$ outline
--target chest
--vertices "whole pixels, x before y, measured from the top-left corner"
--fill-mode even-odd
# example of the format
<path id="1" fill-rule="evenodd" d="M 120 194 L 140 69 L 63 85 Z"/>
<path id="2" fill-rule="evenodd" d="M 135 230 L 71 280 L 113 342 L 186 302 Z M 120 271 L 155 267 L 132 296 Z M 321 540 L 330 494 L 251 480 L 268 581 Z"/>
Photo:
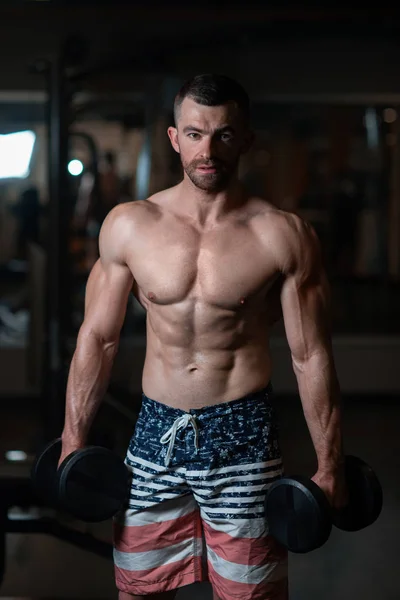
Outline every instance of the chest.
<path id="1" fill-rule="evenodd" d="M 182 302 L 191 298 L 213 305 L 231 309 L 268 288 L 276 278 L 275 262 L 248 227 L 233 227 L 214 231 L 202 235 L 185 228 L 173 231 L 164 231 L 157 236 L 150 236 L 140 244 L 140 253 L 133 253 L 131 268 L 142 297 L 158 304 L 169 304 Z"/>

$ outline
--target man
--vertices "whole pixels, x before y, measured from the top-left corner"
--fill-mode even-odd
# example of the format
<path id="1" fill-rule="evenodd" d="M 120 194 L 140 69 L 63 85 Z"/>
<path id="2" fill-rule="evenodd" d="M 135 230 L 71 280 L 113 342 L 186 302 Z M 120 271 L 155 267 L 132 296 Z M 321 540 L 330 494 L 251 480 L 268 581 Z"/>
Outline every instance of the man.
<path id="1" fill-rule="evenodd" d="M 238 179 L 239 158 L 251 146 L 248 97 L 239 84 L 223 76 L 201 75 L 184 84 L 175 101 L 175 126 L 167 130 L 174 150 L 179 153 L 185 174 L 181 183 L 144 201 L 120 205 L 110 212 L 100 233 L 100 257 L 89 277 L 84 321 L 80 330 L 68 382 L 62 458 L 85 443 L 88 431 L 108 383 L 130 290 L 147 311 L 147 348 L 143 374 L 143 405 L 125 461 L 132 471 L 132 486 L 128 509 L 115 519 L 115 571 L 120 600 L 146 597 L 172 599 L 178 587 L 209 578 L 216 599 L 270 600 L 288 598 L 287 554 L 269 535 L 264 513 L 264 496 L 271 482 L 281 476 L 283 469 L 275 420 L 270 400 L 271 364 L 267 339 L 273 321 L 279 317 L 275 300 L 279 297 L 305 415 L 319 462 L 314 479 L 326 493 L 333 506 L 344 504 L 343 464 L 338 384 L 333 361 L 327 314 L 328 294 L 316 236 L 309 226 L 293 214 L 284 213 L 262 199 L 248 195 Z"/>

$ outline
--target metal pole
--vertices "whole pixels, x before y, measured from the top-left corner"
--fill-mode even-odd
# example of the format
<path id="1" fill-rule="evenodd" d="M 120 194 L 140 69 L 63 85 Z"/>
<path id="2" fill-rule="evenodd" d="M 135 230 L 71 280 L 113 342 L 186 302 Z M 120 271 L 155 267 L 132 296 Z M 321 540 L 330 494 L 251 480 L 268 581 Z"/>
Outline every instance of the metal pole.
<path id="1" fill-rule="evenodd" d="M 65 338 L 67 331 L 70 293 L 69 289 L 68 246 L 69 206 L 67 164 L 68 156 L 68 95 L 62 55 L 58 55 L 52 62 L 48 74 L 49 96 L 49 145 L 49 205 L 48 224 L 47 309 L 47 367 L 45 377 L 45 397 L 46 401 L 45 420 L 45 436 L 48 440 L 60 435 L 64 417 L 65 393 Z"/>

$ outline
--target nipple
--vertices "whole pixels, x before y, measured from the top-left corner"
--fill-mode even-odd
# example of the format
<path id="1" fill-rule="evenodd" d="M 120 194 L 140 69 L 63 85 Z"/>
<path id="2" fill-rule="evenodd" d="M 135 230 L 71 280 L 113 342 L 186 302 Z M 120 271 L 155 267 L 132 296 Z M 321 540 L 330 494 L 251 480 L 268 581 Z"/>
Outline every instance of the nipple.
<path id="1" fill-rule="evenodd" d="M 150 291 L 148 295 L 149 300 L 151 300 L 151 301 L 155 300 L 155 295 L 154 293 Z"/>
<path id="2" fill-rule="evenodd" d="M 240 304 L 243 305 L 245 304 L 245 299 L 243 296 L 240 300 Z"/>

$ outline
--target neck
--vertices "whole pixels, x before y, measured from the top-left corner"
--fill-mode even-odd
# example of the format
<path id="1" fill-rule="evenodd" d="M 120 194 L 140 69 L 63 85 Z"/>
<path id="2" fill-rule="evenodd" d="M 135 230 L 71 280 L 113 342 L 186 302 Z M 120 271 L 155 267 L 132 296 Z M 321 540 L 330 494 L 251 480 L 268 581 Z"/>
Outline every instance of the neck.
<path id="1" fill-rule="evenodd" d="M 245 200 L 245 191 L 240 181 L 235 177 L 231 180 L 226 189 L 218 192 L 210 192 L 197 188 L 185 173 L 184 179 L 180 185 L 180 207 L 185 214 L 194 221 L 200 228 L 210 227 L 214 225 L 225 216 L 243 204 Z"/>

